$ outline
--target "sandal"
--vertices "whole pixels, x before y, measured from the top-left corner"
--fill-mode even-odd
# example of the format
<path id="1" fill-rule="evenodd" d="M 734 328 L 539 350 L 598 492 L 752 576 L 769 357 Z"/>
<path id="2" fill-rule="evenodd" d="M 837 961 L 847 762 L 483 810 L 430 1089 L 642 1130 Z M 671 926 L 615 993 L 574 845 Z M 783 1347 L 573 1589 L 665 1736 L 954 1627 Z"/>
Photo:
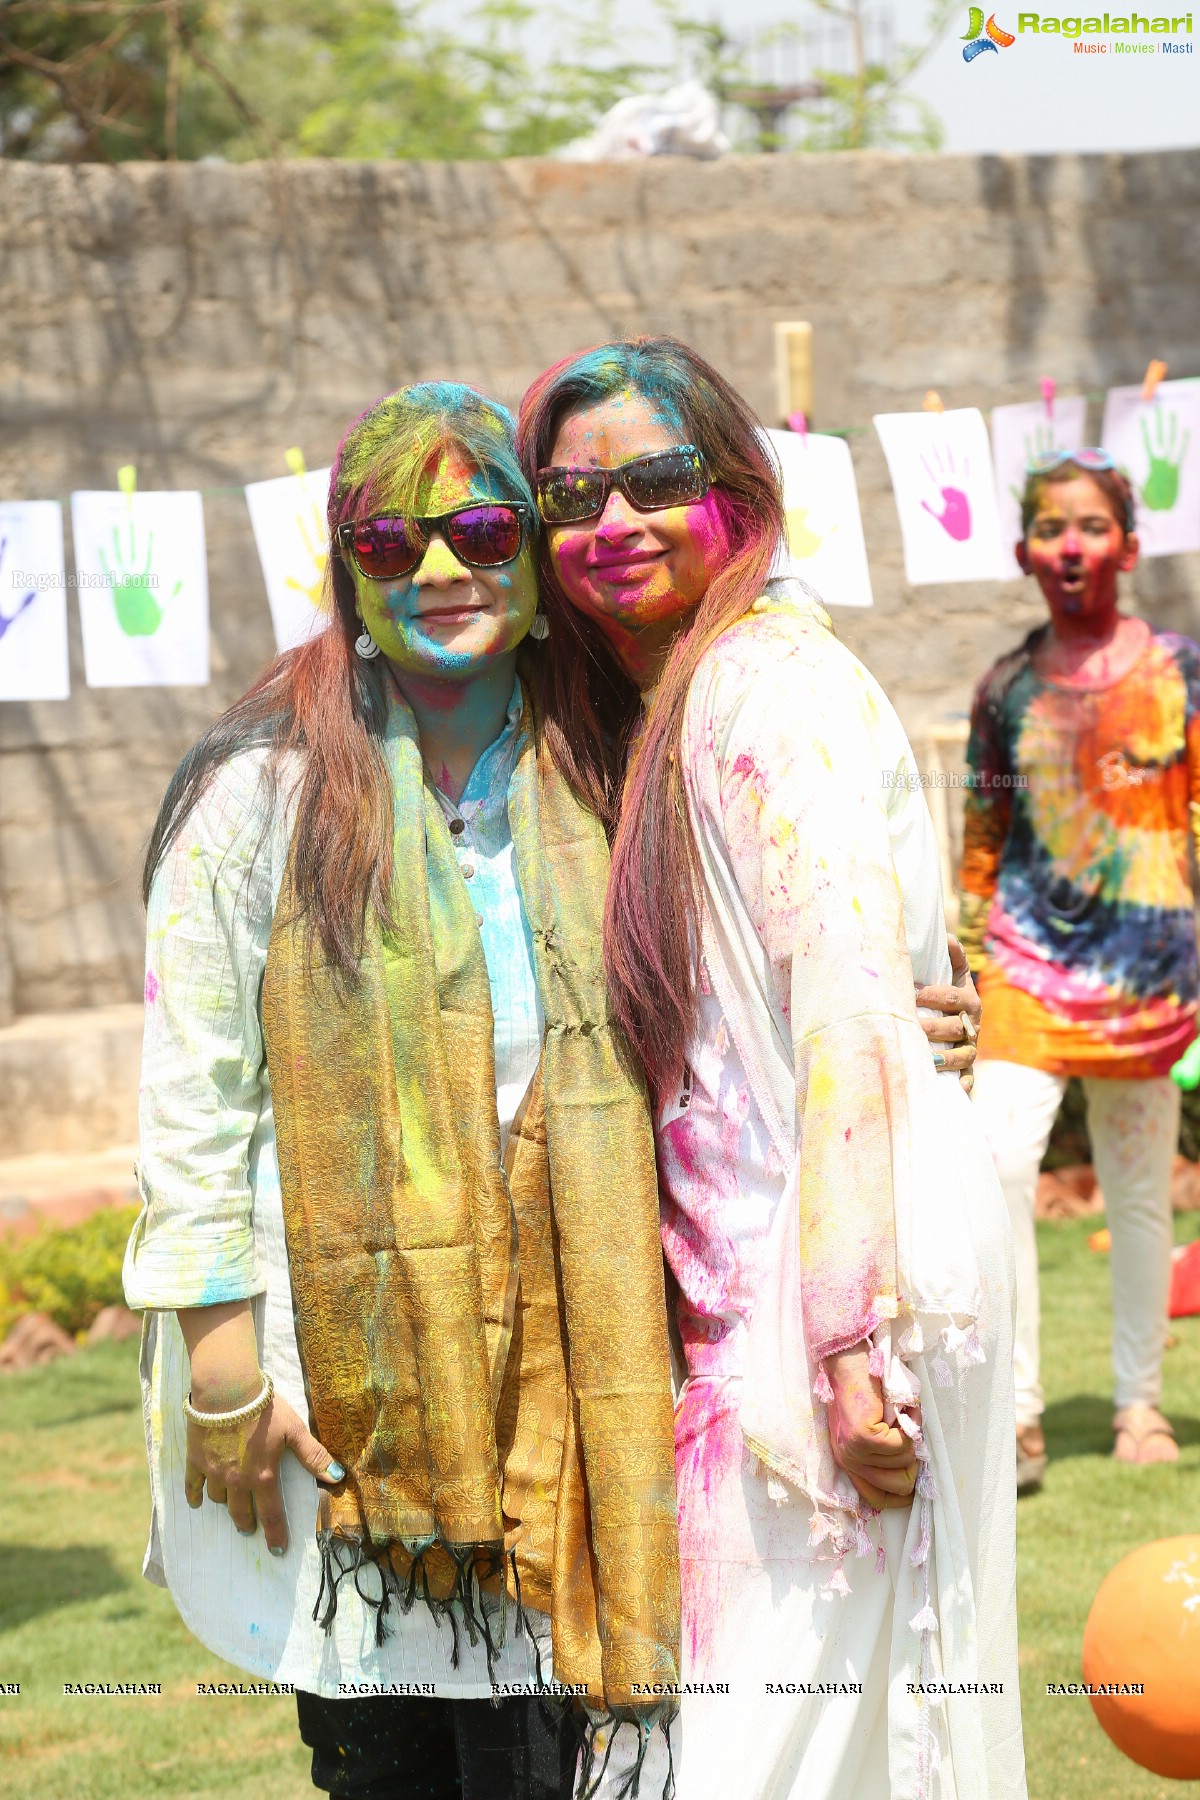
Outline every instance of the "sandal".
<path id="1" fill-rule="evenodd" d="M 1172 1463 L 1178 1460 L 1178 1448 L 1172 1427 L 1156 1407 L 1143 1403 L 1138 1403 L 1116 1410 L 1113 1421 L 1114 1440 L 1113 1459 L 1131 1465 Z M 1164 1454 L 1145 1452 L 1155 1439 L 1160 1439 L 1171 1448 Z M 1122 1439 L 1127 1440 L 1124 1449 Z"/>
<path id="2" fill-rule="evenodd" d="M 1044 1437 L 1040 1425 L 1034 1424 L 1018 1428 L 1016 1434 L 1016 1489 L 1018 1496 L 1038 1491 L 1042 1486 L 1047 1463 Z"/>

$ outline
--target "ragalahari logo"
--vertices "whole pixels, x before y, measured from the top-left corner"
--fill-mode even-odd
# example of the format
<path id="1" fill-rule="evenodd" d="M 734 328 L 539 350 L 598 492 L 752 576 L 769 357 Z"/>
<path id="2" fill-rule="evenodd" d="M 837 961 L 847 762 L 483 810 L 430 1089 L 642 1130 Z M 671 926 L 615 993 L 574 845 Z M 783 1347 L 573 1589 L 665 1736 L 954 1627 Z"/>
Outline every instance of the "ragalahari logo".
<path id="1" fill-rule="evenodd" d="M 1010 47 L 1015 43 L 1015 37 L 997 24 L 994 13 L 985 20 L 983 8 L 979 6 L 971 6 L 969 14 L 969 28 L 963 39 L 964 43 L 963 58 L 968 64 L 982 53 Z"/>

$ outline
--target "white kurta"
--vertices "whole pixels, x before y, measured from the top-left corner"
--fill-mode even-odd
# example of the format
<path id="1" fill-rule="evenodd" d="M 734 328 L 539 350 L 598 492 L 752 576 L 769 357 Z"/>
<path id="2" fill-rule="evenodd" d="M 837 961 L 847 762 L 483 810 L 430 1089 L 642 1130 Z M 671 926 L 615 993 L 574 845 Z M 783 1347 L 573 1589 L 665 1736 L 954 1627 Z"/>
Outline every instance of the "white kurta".
<path id="1" fill-rule="evenodd" d="M 958 1080 L 936 1074 L 912 1004 L 913 984 L 949 980 L 936 843 L 904 733 L 876 683 L 810 611 L 773 602 L 761 606 L 708 653 L 692 685 L 682 754 L 703 872 L 701 994 L 686 1080 L 658 1117 L 664 1249 L 680 1290 L 678 1314 L 687 1370 L 675 1418 L 684 1617 L 682 1709 L 672 1740 L 680 1800 L 1022 1800 L 1025 1793 L 1016 1660 L 1010 1247 L 1003 1199 Z M 910 1511 L 861 1519 L 852 1488 L 832 1463 L 817 1377 L 821 1353 L 869 1335 L 889 1394 L 920 1394 L 922 1493 Z M 618 1735 L 602 1793 L 614 1793 L 633 1751 L 631 1730 Z M 656 1798 L 665 1774 L 665 1744 L 653 1740 L 641 1792 Z M 889 1253 L 898 1307 L 876 1297 Z"/>
<path id="2" fill-rule="evenodd" d="M 375 1616 L 349 1581 L 342 1584 L 330 1635 L 313 1621 L 322 1575 L 315 1532 L 318 1484 L 289 1453 L 279 1467 L 290 1540 L 284 1557 L 269 1556 L 261 1532 L 240 1536 L 223 1504 L 189 1508 L 183 1493 L 188 1357 L 174 1310 L 251 1297 L 262 1366 L 302 1419 L 308 1411 L 292 1308 L 270 1083 L 262 1038 L 259 995 L 294 816 L 284 792 L 272 797 L 262 780 L 265 752 L 246 752 L 220 770 L 162 863 L 149 902 L 145 1028 L 140 1106 L 140 1183 L 145 1203 L 130 1240 L 124 1271 L 127 1303 L 146 1312 L 140 1359 L 153 1514 L 143 1573 L 170 1590 L 185 1624 L 204 1644 L 248 1674 L 335 1698 L 350 1684 L 468 1698 L 492 1696 L 485 1650 L 460 1632 L 460 1663 L 452 1667 L 452 1634 L 421 1605 L 392 1618 L 384 1643 L 375 1644 Z M 522 700 L 517 684 L 503 733 L 480 758 L 457 807 L 440 794 L 462 873 L 475 902 L 493 999 L 498 1112 L 504 1137 L 540 1056 L 543 1021 L 533 973 L 531 942 L 517 884 L 506 802 Z M 535 1660 L 526 1639 L 511 1628 L 493 1673 L 501 1684 L 536 1686 Z M 548 1622 L 531 1615 L 542 1644 L 544 1674 L 550 1669 Z M 378 1576 L 369 1570 L 361 1577 L 378 1594 Z"/>

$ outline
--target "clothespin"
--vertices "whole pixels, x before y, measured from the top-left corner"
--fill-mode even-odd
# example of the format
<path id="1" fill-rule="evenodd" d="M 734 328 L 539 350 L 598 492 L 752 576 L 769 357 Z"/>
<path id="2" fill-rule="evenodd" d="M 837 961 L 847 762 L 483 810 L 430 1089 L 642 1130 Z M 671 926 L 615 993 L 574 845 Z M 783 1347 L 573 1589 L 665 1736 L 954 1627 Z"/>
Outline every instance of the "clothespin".
<path id="1" fill-rule="evenodd" d="M 284 458 L 290 473 L 294 476 L 302 478 L 307 472 L 306 463 L 302 450 L 298 447 L 293 446 L 285 450 Z"/>
<path id="2" fill-rule="evenodd" d="M 131 512 L 133 498 L 136 492 L 137 482 L 136 466 L 131 463 L 119 467 L 117 471 L 117 482 L 119 491 L 126 496 Z"/>
<path id="3" fill-rule="evenodd" d="M 940 414 L 944 412 L 944 404 L 939 394 L 934 390 L 929 390 L 925 395 L 922 409 L 926 412 Z"/>
<path id="4" fill-rule="evenodd" d="M 1148 404 L 1153 400 L 1158 387 L 1161 382 L 1166 375 L 1168 366 L 1165 362 L 1158 359 L 1152 359 L 1148 365 L 1142 387 L 1142 402 Z"/>
<path id="5" fill-rule="evenodd" d="M 787 420 L 787 426 L 790 431 L 799 435 L 804 441 L 808 438 L 808 423 L 806 413 L 800 409 L 789 414 Z"/>
<path id="6" fill-rule="evenodd" d="M 1040 386 L 1047 417 L 1053 424 L 1054 410 L 1054 404 L 1056 393 L 1056 380 L 1052 377 L 1046 376 L 1041 379 Z"/>

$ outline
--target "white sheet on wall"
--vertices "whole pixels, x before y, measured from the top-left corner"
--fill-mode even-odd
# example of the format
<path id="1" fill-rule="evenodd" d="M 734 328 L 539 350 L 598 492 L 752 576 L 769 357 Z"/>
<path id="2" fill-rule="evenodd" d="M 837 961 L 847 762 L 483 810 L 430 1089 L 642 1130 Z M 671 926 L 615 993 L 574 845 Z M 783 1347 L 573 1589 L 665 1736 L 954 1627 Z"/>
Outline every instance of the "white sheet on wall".
<path id="1" fill-rule="evenodd" d="M 1085 444 L 1087 400 L 1085 396 L 1056 397 L 1049 405 L 1041 400 L 997 407 L 991 413 L 993 459 L 1000 526 L 1002 569 L 1007 576 L 1017 579 L 1022 573 L 1012 548 L 1021 538 L 1020 503 L 1025 484 L 1027 464 L 1036 456 L 1055 450 L 1076 450 Z"/>
<path id="2" fill-rule="evenodd" d="M 208 597 L 202 495 L 194 491 L 134 493 L 80 491 L 70 497 L 86 677 L 89 686 L 207 685 L 209 678 Z"/>
<path id="3" fill-rule="evenodd" d="M 1114 388 L 1106 394 L 1101 442 L 1134 483 L 1137 531 L 1142 555 L 1154 556 L 1200 549 L 1200 382 L 1193 380 L 1162 381 L 1151 401 L 1142 402 L 1140 387 Z"/>
<path id="4" fill-rule="evenodd" d="M 68 640 L 62 510 L 58 501 L 0 502 L 0 701 L 66 699 L 69 695 Z"/>
<path id="5" fill-rule="evenodd" d="M 788 542 L 778 556 L 772 573 L 797 575 L 808 582 L 829 605 L 865 607 L 874 604 L 854 470 L 849 446 L 840 437 L 769 430 L 765 434 L 782 467 Z"/>
<path id="6" fill-rule="evenodd" d="M 329 549 L 325 514 L 330 469 L 255 482 L 246 486 L 245 494 L 266 587 L 278 650 L 293 648 L 324 628 L 329 616 L 320 603 Z"/>
<path id="7" fill-rule="evenodd" d="M 874 416 L 874 423 L 881 440 L 893 485 L 903 542 L 906 579 L 912 585 L 1000 578 L 1002 566 L 999 525 L 990 444 L 982 413 L 973 408 L 941 412 L 913 412 Z"/>

